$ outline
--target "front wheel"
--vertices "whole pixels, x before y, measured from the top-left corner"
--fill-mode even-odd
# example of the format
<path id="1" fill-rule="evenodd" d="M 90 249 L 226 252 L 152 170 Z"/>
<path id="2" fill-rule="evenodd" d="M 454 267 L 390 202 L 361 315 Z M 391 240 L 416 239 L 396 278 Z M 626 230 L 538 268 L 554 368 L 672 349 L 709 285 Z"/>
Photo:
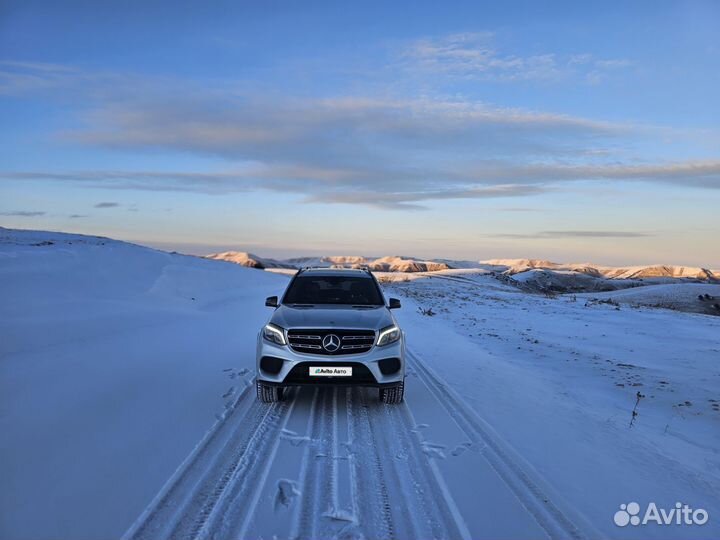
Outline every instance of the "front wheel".
<path id="1" fill-rule="evenodd" d="M 404 399 L 404 380 L 398 384 L 393 386 L 383 387 L 379 388 L 379 398 L 381 402 L 388 404 L 397 404 L 401 403 Z"/>
<path id="2" fill-rule="evenodd" d="M 265 384 L 259 381 L 256 381 L 257 398 L 264 403 L 272 403 L 282 401 L 284 394 L 284 390 L 282 387 Z"/>

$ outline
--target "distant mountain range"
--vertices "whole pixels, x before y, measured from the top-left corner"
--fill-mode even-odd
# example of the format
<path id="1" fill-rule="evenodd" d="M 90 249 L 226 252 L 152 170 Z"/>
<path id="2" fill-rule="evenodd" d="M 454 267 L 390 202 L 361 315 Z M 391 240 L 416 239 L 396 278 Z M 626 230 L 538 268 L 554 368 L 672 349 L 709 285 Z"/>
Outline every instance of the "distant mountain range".
<path id="1" fill-rule="evenodd" d="M 342 256 L 304 257 L 281 260 L 260 257 L 251 253 L 230 251 L 222 253 L 207 255 L 206 258 L 228 261 L 255 268 L 274 268 L 297 269 L 304 267 L 349 267 L 353 268 L 368 267 L 371 271 L 394 272 L 429 272 L 450 269 L 454 267 L 442 261 L 428 261 L 414 258 L 399 256 L 389 256 L 378 258 L 359 256 Z"/>
<path id="2" fill-rule="evenodd" d="M 537 278 L 539 274 L 548 274 L 618 280 L 667 279 L 690 279 L 708 281 L 720 280 L 720 272 L 698 267 L 658 265 L 614 267 L 583 263 L 558 263 L 546 260 L 532 259 L 494 259 L 479 261 L 461 261 L 442 259 L 425 259 L 407 256 L 368 257 L 364 256 L 342 256 L 300 257 L 285 259 L 264 258 L 247 252 L 228 251 L 209 255 L 206 258 L 231 262 L 245 266 L 261 269 L 298 269 L 304 267 L 368 267 L 371 271 L 386 272 L 432 272 L 456 269 L 477 269 L 504 274 L 520 281 Z"/>
<path id="3" fill-rule="evenodd" d="M 625 267 L 613 267 L 596 265 L 589 263 L 557 263 L 545 260 L 527 259 L 494 259 L 490 260 L 480 261 L 480 265 L 494 267 L 508 275 L 515 275 L 534 270 L 548 270 L 556 272 L 568 272 L 588 275 L 593 277 L 611 279 L 640 279 L 663 278 L 687 278 L 705 280 L 711 280 L 720 279 L 720 272 L 698 267 L 663 265 L 629 266 Z"/>
<path id="4" fill-rule="evenodd" d="M 297 269 L 298 267 L 289 262 L 279 261 L 269 258 L 260 257 L 251 253 L 234 251 L 228 251 L 214 254 L 206 255 L 205 258 L 230 262 L 244 266 L 258 269 L 277 268 Z"/>

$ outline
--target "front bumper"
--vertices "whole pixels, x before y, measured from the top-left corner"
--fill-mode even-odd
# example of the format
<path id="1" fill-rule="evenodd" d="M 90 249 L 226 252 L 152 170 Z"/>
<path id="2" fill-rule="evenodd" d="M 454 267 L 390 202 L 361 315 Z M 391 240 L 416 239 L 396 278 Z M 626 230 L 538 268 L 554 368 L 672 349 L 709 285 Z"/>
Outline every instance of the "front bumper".
<path id="1" fill-rule="evenodd" d="M 382 347 L 373 346 L 367 353 L 328 356 L 302 353 L 292 350 L 288 345 L 282 346 L 269 342 L 263 338 L 260 331 L 257 340 L 256 367 L 257 380 L 267 384 L 286 385 L 342 385 L 379 387 L 395 384 L 404 380 L 405 374 L 405 339 L 404 334 L 398 342 Z M 307 371 L 310 365 L 317 366 L 349 366 L 354 368 L 352 377 L 310 377 Z M 261 368 L 261 360 L 265 356 L 283 361 L 278 373 L 271 373 Z M 379 361 L 394 358 L 400 361 L 400 369 L 390 374 L 383 374 L 380 368 Z"/>

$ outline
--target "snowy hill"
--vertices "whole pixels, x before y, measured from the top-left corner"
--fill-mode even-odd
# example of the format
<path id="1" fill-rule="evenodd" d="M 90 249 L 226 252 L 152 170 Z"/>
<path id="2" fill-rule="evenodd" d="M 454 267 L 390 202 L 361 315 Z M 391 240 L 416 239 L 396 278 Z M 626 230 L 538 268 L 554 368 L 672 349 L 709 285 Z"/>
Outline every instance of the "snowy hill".
<path id="1" fill-rule="evenodd" d="M 519 282 L 552 284 L 560 290 L 567 289 L 567 282 L 571 285 L 569 289 L 574 291 L 573 284 L 577 284 L 580 290 L 601 290 L 621 288 L 631 284 L 608 284 L 604 280 L 687 280 L 720 281 L 720 273 L 705 268 L 667 265 L 657 265 L 618 267 L 603 266 L 590 263 L 558 263 L 541 259 L 493 259 L 476 262 L 463 260 L 439 259 L 427 259 L 404 256 L 369 257 L 356 255 L 344 256 L 300 257 L 285 259 L 265 258 L 246 252 L 230 251 L 207 255 L 206 258 L 226 261 L 258 269 L 296 269 L 308 266 L 315 267 L 366 267 L 377 272 L 398 272 L 403 273 L 436 272 L 454 269 L 467 269 L 490 270 L 512 276 Z M 519 275 L 533 270 L 539 270 L 521 277 Z"/>
<path id="2" fill-rule="evenodd" d="M 714 272 L 705 268 L 667 265 L 654 265 L 623 267 L 613 267 L 596 265 L 589 263 L 557 263 L 545 260 L 525 259 L 492 259 L 479 262 L 480 264 L 495 267 L 497 271 L 503 272 L 509 275 L 515 275 L 535 269 L 572 272 L 610 279 L 651 279 L 656 278 L 679 279 L 720 280 L 720 273 Z"/>
<path id="3" fill-rule="evenodd" d="M 614 279 L 634 279 L 657 278 L 687 278 L 705 280 L 711 280 L 720 279 L 720 274 L 716 274 L 712 271 L 704 268 L 695 267 L 673 266 L 658 265 L 656 266 L 647 266 L 611 269 L 604 269 L 603 274 Z"/>
<path id="4" fill-rule="evenodd" d="M 255 334 L 267 318 L 264 297 L 282 292 L 288 278 L 204 259 L 163 252 L 105 238 L 49 232 L 0 229 L 0 430 L 3 434 L 0 446 L 0 536 L 4 538 L 57 538 L 80 539 L 119 538 L 197 443 L 232 398 L 252 378 Z"/>
<path id="5" fill-rule="evenodd" d="M 601 292 L 597 294 L 585 293 L 580 296 L 591 299 L 611 300 L 620 304 L 628 304 L 632 306 L 640 306 L 660 308 L 710 315 L 720 316 L 720 284 L 714 283 L 693 283 L 652 284 L 640 287 L 636 287 L 610 292 Z"/>
<path id="6" fill-rule="evenodd" d="M 447 263 L 441 262 L 413 259 L 415 258 L 406 258 L 399 256 L 389 256 L 376 259 L 368 264 L 369 268 L 374 271 L 397 272 L 422 272 L 446 270 L 451 268 Z"/>
<path id="7" fill-rule="evenodd" d="M 533 268 L 518 273 L 512 274 L 512 280 L 518 283 L 526 285 L 542 291 L 563 292 L 567 292 L 597 290 L 614 290 L 618 288 L 616 283 L 610 283 L 601 276 L 594 275 L 588 272 L 584 272 L 568 270 L 552 270 L 541 268 Z"/>
<path id="8" fill-rule="evenodd" d="M 552 262 L 547 260 L 533 259 L 491 259 L 489 260 L 480 261 L 481 264 L 502 267 L 507 267 L 507 270 L 522 271 L 534 268 L 553 269 L 562 266 L 561 264 Z"/>
<path id="9" fill-rule="evenodd" d="M 262 269 L 285 268 L 293 269 L 307 266 L 316 267 L 349 267 L 353 268 L 366 267 L 373 271 L 388 272 L 421 272 L 445 270 L 452 268 L 446 261 L 423 260 L 411 257 L 395 256 L 389 256 L 378 258 L 374 258 L 362 256 L 341 256 L 303 257 L 280 260 L 262 258 L 254 255 L 242 252 L 227 252 L 209 255 L 205 258 L 223 260 L 250 267 Z"/>
<path id="10" fill-rule="evenodd" d="M 720 521 L 697 527 L 647 526 L 621 529 L 612 523 L 620 504 L 635 500 L 644 505 L 651 501 L 671 509 L 677 501 L 720 512 L 720 469 L 715 464 L 720 445 L 720 397 L 717 390 L 720 377 L 720 318 L 641 306 L 686 301 L 687 297 L 706 306 L 720 299 L 720 284 L 688 283 L 643 286 L 610 293 L 549 297 L 527 294 L 488 275 L 439 273 L 387 284 L 390 293 L 402 298 L 401 323 L 409 330 L 409 340 L 429 358 L 439 359 L 436 368 L 448 382 L 448 387 L 459 392 L 474 410 L 483 411 L 490 424 L 529 462 L 601 530 L 583 535 L 588 538 L 673 539 L 720 538 Z M 437 460 L 438 467 L 453 467 L 451 456 Z M 472 470 L 461 467 L 456 475 L 467 481 Z M 633 426 L 629 427 L 638 392 L 641 396 Z M 591 301 L 591 298 L 618 300 L 620 305 Z M 700 294 L 714 296 L 715 300 L 698 300 Z M 425 434 L 438 426 L 430 421 Z M 434 443 L 443 440 L 435 431 Z M 486 537 L 508 537 L 500 533 Z M 640 306 L 631 309 L 623 302 Z"/>
<path id="11" fill-rule="evenodd" d="M 343 266 L 360 265 L 367 265 L 373 258 L 362 256 L 323 256 L 321 257 L 300 257 L 288 259 L 286 262 L 300 266 L 308 266 L 327 267 L 337 265 Z"/>
<path id="12" fill-rule="evenodd" d="M 296 269 L 296 265 L 268 258 L 262 258 L 250 253 L 233 251 L 229 251 L 205 256 L 205 258 L 230 262 L 252 268 L 260 269 L 277 268 Z"/>

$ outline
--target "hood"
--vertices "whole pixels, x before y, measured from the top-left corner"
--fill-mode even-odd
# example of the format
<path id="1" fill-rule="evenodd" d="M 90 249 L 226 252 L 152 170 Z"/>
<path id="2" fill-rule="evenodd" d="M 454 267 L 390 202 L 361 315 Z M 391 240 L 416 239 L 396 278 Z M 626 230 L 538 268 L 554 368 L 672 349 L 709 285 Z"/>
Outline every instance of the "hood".
<path id="1" fill-rule="evenodd" d="M 301 328 L 325 328 L 378 330 L 396 323 L 386 306 L 367 308 L 352 308 L 348 306 L 336 305 L 315 306 L 310 308 L 294 307 L 287 305 L 281 305 L 272 315 L 270 322 L 286 329 Z"/>

